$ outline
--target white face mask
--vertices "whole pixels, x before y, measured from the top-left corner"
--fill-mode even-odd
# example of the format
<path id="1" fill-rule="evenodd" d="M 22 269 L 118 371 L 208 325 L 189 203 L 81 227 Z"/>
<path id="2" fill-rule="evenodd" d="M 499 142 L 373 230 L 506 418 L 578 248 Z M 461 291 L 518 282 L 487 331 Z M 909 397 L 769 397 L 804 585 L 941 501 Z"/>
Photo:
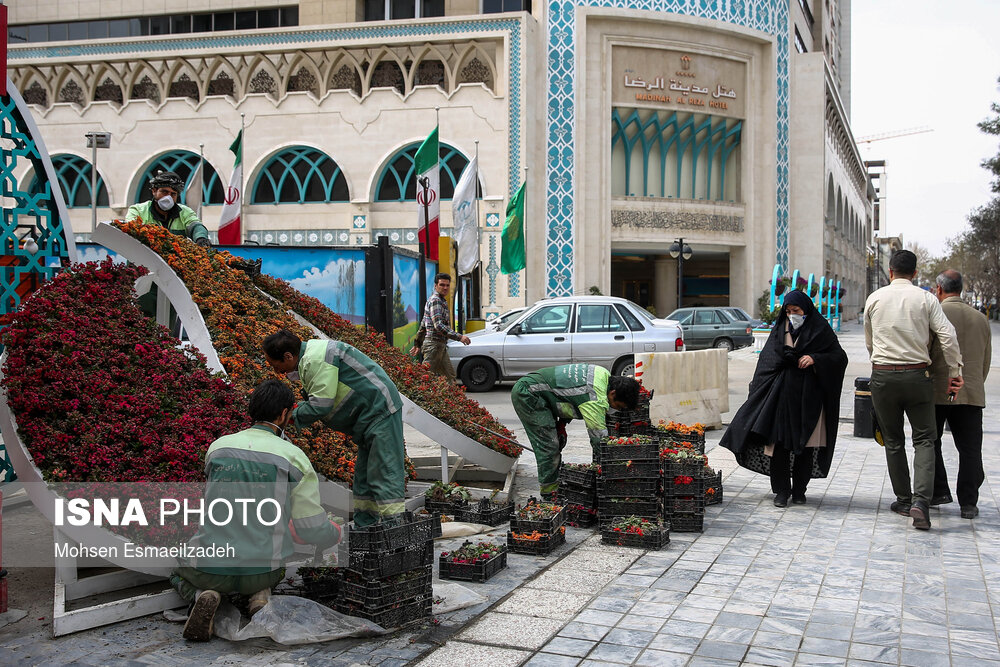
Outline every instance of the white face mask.
<path id="1" fill-rule="evenodd" d="M 789 314 L 788 317 L 790 321 L 792 329 L 796 330 L 801 327 L 805 319 L 805 315 L 793 314 Z"/>
<path id="2" fill-rule="evenodd" d="M 285 374 L 287 379 L 291 381 L 298 381 L 299 379 L 299 375 L 298 371 L 290 371 Z"/>
<path id="3" fill-rule="evenodd" d="M 157 200 L 157 205 L 164 211 L 169 211 L 174 206 L 174 202 L 173 198 L 168 195 L 166 195 Z"/>

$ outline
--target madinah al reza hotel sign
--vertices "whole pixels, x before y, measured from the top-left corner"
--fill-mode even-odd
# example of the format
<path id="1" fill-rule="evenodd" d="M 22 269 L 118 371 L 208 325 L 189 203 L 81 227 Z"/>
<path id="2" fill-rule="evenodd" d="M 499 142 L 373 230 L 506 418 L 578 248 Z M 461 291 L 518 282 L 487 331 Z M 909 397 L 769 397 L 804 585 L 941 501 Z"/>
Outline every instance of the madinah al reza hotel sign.
<path id="1" fill-rule="evenodd" d="M 612 85 L 613 105 L 620 107 L 647 107 L 668 108 L 721 116 L 745 118 L 745 98 L 746 64 L 741 61 L 686 52 L 648 48 L 617 46 L 613 49 L 613 80 Z"/>

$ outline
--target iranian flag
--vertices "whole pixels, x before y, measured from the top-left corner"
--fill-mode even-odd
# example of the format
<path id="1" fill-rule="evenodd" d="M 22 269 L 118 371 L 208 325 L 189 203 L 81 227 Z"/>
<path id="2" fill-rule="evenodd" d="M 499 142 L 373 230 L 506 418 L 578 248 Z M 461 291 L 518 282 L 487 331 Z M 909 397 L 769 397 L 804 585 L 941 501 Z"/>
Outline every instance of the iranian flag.
<path id="1" fill-rule="evenodd" d="M 426 256 L 433 260 L 438 260 L 440 200 L 439 149 L 438 130 L 437 126 L 419 148 L 415 157 L 415 170 L 417 174 L 416 189 L 416 197 L 418 204 L 418 240 L 424 244 Z"/>
<path id="2" fill-rule="evenodd" d="M 225 193 L 224 205 L 220 219 L 218 234 L 218 241 L 220 245 L 242 245 L 241 208 L 243 194 L 242 137 L 243 131 L 241 130 L 232 144 L 229 150 L 235 154 L 234 170 L 228 187 Z"/>

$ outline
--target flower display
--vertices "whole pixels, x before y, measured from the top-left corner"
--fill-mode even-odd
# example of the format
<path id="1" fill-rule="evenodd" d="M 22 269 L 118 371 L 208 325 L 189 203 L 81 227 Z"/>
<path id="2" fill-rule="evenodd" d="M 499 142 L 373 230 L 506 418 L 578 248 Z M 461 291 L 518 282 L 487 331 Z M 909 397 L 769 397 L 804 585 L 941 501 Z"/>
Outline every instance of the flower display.
<path id="1" fill-rule="evenodd" d="M 40 288 L 11 319 L 2 337 L 7 351 L 3 382 L 22 440 L 48 481 L 195 482 L 203 480 L 204 454 L 213 439 L 248 427 L 245 393 L 208 370 L 204 356 L 190 349 L 181 349 L 179 341 L 142 313 L 132 299 L 134 282 L 146 269 L 112 264 L 109 259 L 100 264 L 88 264 L 60 274 Z"/>
<path id="2" fill-rule="evenodd" d="M 444 551 L 439 555 L 448 562 L 455 563 L 473 563 L 487 561 L 497 556 L 502 550 L 502 546 L 496 543 L 482 541 L 474 544 L 467 540 L 459 549 L 451 552 Z"/>
<path id="3" fill-rule="evenodd" d="M 620 517 L 613 520 L 609 526 L 613 531 L 644 536 L 646 532 L 658 529 L 660 527 L 657 522 L 642 518 L 634 516 Z"/>

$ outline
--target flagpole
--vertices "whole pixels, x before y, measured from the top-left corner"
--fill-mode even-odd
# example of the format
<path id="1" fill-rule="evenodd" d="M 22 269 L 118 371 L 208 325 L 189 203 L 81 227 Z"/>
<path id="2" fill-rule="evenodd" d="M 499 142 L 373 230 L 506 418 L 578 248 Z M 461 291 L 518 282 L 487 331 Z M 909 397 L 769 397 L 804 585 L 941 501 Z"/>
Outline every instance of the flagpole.
<path id="1" fill-rule="evenodd" d="M 204 147 L 204 143 L 199 143 L 199 160 L 200 158 L 199 168 L 201 176 L 202 184 L 200 187 L 204 188 L 204 157 L 203 153 Z M 198 220 L 201 222 L 202 218 L 203 198 L 202 193 L 199 193 L 199 203 L 197 213 Z"/>
<path id="2" fill-rule="evenodd" d="M 245 198 L 244 183 L 245 179 L 241 178 L 240 189 L 240 209 L 239 213 L 240 227 L 240 245 L 243 245 L 245 231 L 247 227 L 244 215 L 243 203 Z M 241 140 L 240 146 L 241 156 L 245 153 L 244 149 L 246 144 L 245 125 L 245 113 L 241 113 L 241 132 L 240 136 Z M 241 158 L 241 166 L 243 161 Z"/>
<path id="3" fill-rule="evenodd" d="M 524 290 L 525 306 L 528 305 L 527 287 L 528 283 L 527 278 L 527 266 L 528 264 L 526 255 L 527 253 L 526 233 L 527 207 L 528 180 L 529 167 L 524 167 L 524 196 L 523 198 L 524 202 L 523 209 L 524 213 L 522 221 L 522 228 L 521 233 L 525 243 L 525 258 L 524 281 Z"/>

